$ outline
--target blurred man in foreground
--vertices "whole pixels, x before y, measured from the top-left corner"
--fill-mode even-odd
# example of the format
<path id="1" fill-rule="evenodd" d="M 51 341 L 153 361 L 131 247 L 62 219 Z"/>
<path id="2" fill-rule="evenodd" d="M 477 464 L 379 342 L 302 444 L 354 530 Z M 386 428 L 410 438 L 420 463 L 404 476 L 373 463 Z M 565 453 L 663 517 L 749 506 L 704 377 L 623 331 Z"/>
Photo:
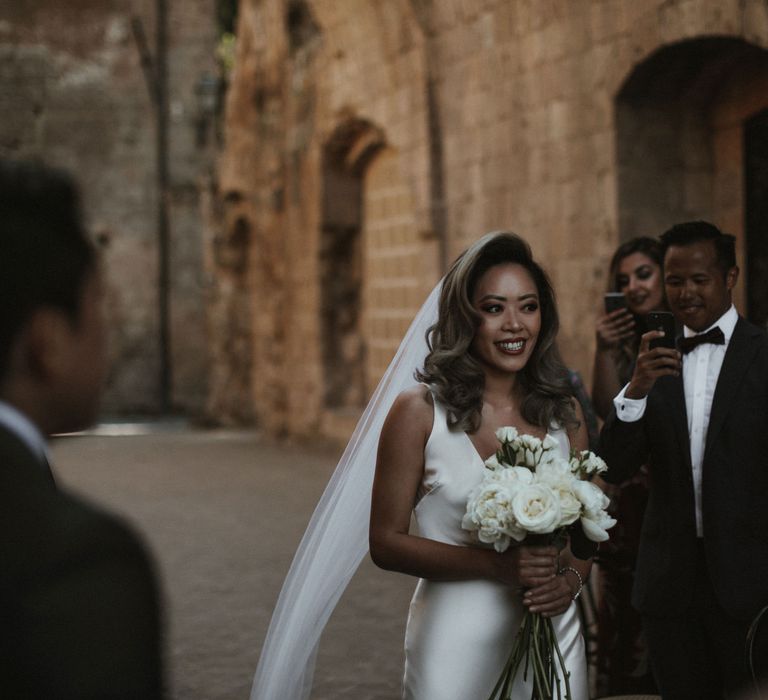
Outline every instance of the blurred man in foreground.
<path id="1" fill-rule="evenodd" d="M 76 188 L 65 174 L 38 165 L 0 160 L 0 696 L 12 698 L 156 698 L 162 697 L 161 639 L 157 590 L 148 557 L 139 541 L 121 522 L 57 488 L 48 463 L 46 435 L 86 428 L 96 417 L 105 363 L 100 281 L 95 253 L 81 226 Z"/>

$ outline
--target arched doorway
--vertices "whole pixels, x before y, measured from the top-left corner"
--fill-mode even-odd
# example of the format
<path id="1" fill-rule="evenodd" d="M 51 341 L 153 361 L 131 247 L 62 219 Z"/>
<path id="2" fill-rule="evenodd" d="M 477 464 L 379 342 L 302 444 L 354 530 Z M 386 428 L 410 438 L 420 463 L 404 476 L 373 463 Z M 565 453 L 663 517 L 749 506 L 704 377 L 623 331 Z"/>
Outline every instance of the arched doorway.
<path id="1" fill-rule="evenodd" d="M 768 227 L 768 209 L 759 201 L 766 196 L 764 176 L 758 176 L 760 158 L 750 159 L 747 153 L 765 135 L 758 119 L 750 130 L 750 120 L 768 107 L 768 51 L 733 37 L 708 37 L 689 40 L 661 48 L 637 65 L 619 90 L 615 100 L 617 145 L 619 234 L 622 241 L 637 235 L 658 235 L 674 223 L 694 219 L 709 219 L 737 238 L 737 252 L 743 275 L 735 295 L 740 312 L 752 314 L 755 306 L 746 299 L 766 293 L 759 275 L 749 272 L 752 258 L 765 258 L 758 233 L 748 235 L 748 229 L 763 231 Z M 755 194 L 746 196 L 750 186 Z"/>
<path id="2" fill-rule="evenodd" d="M 324 407 L 334 413 L 327 425 L 342 423 L 345 417 L 355 419 L 386 369 L 409 325 L 432 285 L 432 262 L 436 256 L 434 240 L 425 240 L 417 230 L 413 194 L 401 171 L 400 157 L 397 150 L 386 145 L 382 132 L 365 120 L 351 120 L 337 130 L 324 151 L 323 184 L 323 219 L 320 255 L 320 270 Z"/>
<path id="3" fill-rule="evenodd" d="M 365 346 L 362 328 L 363 263 L 362 242 L 363 212 L 363 175 L 374 154 L 384 145 L 383 133 L 367 121 L 354 119 L 339 127 L 326 144 L 323 155 L 323 180 L 320 261 L 321 326 L 322 360 L 324 384 L 323 403 L 326 408 L 338 411 L 349 409 L 354 413 L 362 407 L 367 397 L 365 373 Z"/>

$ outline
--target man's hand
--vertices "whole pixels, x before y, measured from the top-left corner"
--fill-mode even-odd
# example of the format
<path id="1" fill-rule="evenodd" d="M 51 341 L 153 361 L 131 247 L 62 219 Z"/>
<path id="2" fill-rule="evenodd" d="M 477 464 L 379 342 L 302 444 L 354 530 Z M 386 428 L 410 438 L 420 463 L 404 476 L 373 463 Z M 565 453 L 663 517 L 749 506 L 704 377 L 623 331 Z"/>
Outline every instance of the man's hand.
<path id="1" fill-rule="evenodd" d="M 648 395 L 656 380 L 663 376 L 679 376 L 682 366 L 680 353 L 676 350 L 660 347 L 649 349 L 650 341 L 654 339 L 664 337 L 664 331 L 652 330 L 642 335 L 639 351 L 632 378 L 625 393 L 625 398 L 640 399 Z"/>

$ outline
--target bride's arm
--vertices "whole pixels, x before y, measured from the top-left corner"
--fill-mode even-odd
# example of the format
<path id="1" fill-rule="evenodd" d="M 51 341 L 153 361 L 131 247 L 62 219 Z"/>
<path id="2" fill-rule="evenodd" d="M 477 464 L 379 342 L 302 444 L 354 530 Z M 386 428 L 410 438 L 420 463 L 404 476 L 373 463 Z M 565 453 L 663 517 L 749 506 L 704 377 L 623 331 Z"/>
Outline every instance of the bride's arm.
<path id="1" fill-rule="evenodd" d="M 551 580 L 557 565 L 557 550 L 553 547 L 512 547 L 502 554 L 487 549 L 451 545 L 409 534 L 410 519 L 424 467 L 424 449 L 432 428 L 433 410 L 428 391 L 423 387 L 417 387 L 401 394 L 396 400 L 384 424 L 380 440 L 373 489 L 370 528 L 370 550 L 373 561 L 382 568 L 433 580 L 490 579 L 516 586 L 534 586 Z"/>

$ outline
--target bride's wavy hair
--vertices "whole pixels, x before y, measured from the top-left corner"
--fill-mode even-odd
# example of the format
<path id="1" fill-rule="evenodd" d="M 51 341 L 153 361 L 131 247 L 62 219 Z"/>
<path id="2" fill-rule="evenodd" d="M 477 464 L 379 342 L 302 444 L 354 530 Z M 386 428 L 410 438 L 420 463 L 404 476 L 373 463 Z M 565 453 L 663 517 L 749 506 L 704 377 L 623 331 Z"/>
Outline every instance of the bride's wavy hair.
<path id="1" fill-rule="evenodd" d="M 470 350 L 481 317 L 471 304 L 477 282 L 486 271 L 498 264 L 516 263 L 524 267 L 534 280 L 538 293 L 541 312 L 541 330 L 530 358 L 518 375 L 523 392 L 522 414 L 527 421 L 546 430 L 555 424 L 568 428 L 578 425 L 574 410 L 572 394 L 567 373 L 556 346 L 559 323 L 554 291 L 546 273 L 534 260 L 529 245 L 518 235 L 503 230 L 486 234 L 471 246 L 454 262 L 444 279 L 439 301 L 438 321 L 427 330 L 428 353 L 422 371 L 416 371 L 416 380 L 430 384 L 438 400 L 446 407 L 449 427 L 472 433 L 480 427 L 485 374 Z"/>

